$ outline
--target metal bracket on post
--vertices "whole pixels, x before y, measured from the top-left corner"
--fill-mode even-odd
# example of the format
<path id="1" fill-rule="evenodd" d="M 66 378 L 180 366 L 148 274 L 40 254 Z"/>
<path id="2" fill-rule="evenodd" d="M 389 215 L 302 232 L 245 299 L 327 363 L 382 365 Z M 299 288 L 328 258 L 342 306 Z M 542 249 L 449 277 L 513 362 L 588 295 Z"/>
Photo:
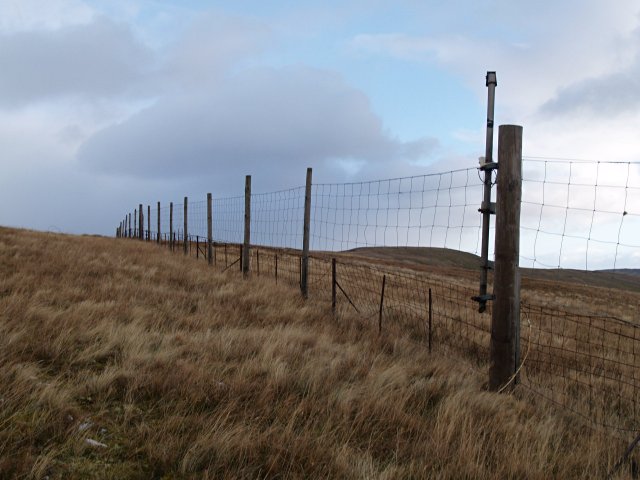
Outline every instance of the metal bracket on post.
<path id="1" fill-rule="evenodd" d="M 483 200 L 479 210 L 482 214 L 481 276 L 480 281 L 479 295 L 471 298 L 479 303 L 479 312 L 482 313 L 486 311 L 486 302 L 493 299 L 493 295 L 487 294 L 488 271 L 491 269 L 488 258 L 489 242 L 490 218 L 496 211 L 496 207 L 495 203 L 491 201 L 492 179 L 493 171 L 498 168 L 498 163 L 493 161 L 493 136 L 494 120 L 495 88 L 497 84 L 496 72 L 488 71 L 486 77 L 486 85 L 488 89 L 487 115 L 486 134 L 486 147 L 485 156 L 480 158 L 480 163 L 479 170 L 484 172 L 484 183 Z"/>

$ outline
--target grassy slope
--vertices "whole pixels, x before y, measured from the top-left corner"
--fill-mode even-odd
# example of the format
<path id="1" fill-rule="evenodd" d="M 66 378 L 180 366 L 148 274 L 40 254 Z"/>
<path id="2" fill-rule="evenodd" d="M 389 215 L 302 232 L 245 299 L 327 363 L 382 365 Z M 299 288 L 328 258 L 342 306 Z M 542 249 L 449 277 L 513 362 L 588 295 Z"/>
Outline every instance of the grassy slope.
<path id="1" fill-rule="evenodd" d="M 483 392 L 484 375 L 460 360 L 430 356 L 424 349 L 399 338 L 378 338 L 371 326 L 345 316 L 334 322 L 325 304 L 303 303 L 295 291 L 258 278 L 246 283 L 234 273 L 216 274 L 203 263 L 140 242 L 34 233 L 0 228 L 0 478 L 239 478 L 571 478 L 602 477 L 620 453 L 622 445 L 577 424 L 560 412 L 511 397 Z M 105 443 L 107 448 L 87 446 L 86 437 Z"/>

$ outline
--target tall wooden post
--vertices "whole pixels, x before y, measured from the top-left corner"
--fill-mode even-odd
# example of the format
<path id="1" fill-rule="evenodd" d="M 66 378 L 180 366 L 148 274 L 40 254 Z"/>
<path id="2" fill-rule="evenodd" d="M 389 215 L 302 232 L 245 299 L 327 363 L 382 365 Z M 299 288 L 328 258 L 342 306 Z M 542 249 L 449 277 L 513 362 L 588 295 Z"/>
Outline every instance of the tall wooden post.
<path id="1" fill-rule="evenodd" d="M 133 237 L 136 238 L 138 238 L 138 210 L 136 209 L 134 209 L 133 233 L 134 233 Z"/>
<path id="2" fill-rule="evenodd" d="M 304 298 L 308 298 L 308 278 L 309 256 L 310 219 L 311 201 L 312 169 L 313 168 L 307 168 L 305 192 L 304 213 L 303 236 L 303 244 L 301 270 L 301 291 Z"/>
<path id="3" fill-rule="evenodd" d="M 522 127 L 514 125 L 503 125 L 499 127 L 497 193 L 495 244 L 494 302 L 492 314 L 489 389 L 496 391 L 501 389 L 514 378 L 519 360 L 520 314 L 520 282 L 519 261 L 520 217 L 522 190 Z M 516 383 L 511 381 L 510 388 Z"/>
<path id="4" fill-rule="evenodd" d="M 129 213 L 128 216 L 128 237 L 131 238 L 132 234 L 132 228 L 131 217 L 131 213 Z"/>
<path id="5" fill-rule="evenodd" d="M 149 241 L 151 240 L 151 214 L 150 205 L 148 205 L 147 208 L 147 235 L 146 240 Z"/>
<path id="6" fill-rule="evenodd" d="M 184 255 L 188 255 L 188 246 L 187 242 L 188 238 L 188 197 L 185 196 L 184 199 L 184 226 L 183 243 L 183 247 Z"/>
<path id="7" fill-rule="evenodd" d="M 213 247 L 213 240 L 212 211 L 212 194 L 208 192 L 207 197 L 207 256 L 208 264 L 211 265 L 213 264 L 213 253 L 212 255 Z"/>
<path id="8" fill-rule="evenodd" d="M 161 240 L 161 208 L 160 201 L 158 201 L 157 204 L 157 243 L 160 244 Z"/>
<path id="9" fill-rule="evenodd" d="M 168 244 L 171 251 L 173 251 L 174 238 L 173 225 L 173 202 L 170 202 L 170 215 L 169 236 L 169 240 Z"/>
<path id="10" fill-rule="evenodd" d="M 142 204 L 139 204 L 138 225 L 138 238 L 143 241 L 144 235 L 144 226 L 143 209 Z"/>
<path id="11" fill-rule="evenodd" d="M 242 253 L 242 270 L 245 277 L 249 275 L 250 269 L 250 232 L 251 210 L 251 176 L 247 174 L 245 184 L 245 200 L 244 223 L 244 243 Z"/>

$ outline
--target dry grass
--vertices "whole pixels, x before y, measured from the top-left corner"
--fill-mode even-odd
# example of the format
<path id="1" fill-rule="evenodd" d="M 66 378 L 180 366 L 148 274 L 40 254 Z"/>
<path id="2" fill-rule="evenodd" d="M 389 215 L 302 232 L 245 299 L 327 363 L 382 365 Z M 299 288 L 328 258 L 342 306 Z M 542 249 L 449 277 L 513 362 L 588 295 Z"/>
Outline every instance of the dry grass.
<path id="1" fill-rule="evenodd" d="M 621 454 L 624 446 L 556 411 L 508 396 L 483 391 L 484 374 L 461 361 L 428 354 L 425 349 L 397 336 L 382 337 L 355 317 L 333 321 L 327 303 L 303 302 L 295 290 L 258 277 L 244 282 L 234 270 L 221 275 L 200 262 L 144 243 L 0 229 L 0 478 L 601 478 Z M 94 439 L 107 447 L 89 446 L 85 439 Z"/>

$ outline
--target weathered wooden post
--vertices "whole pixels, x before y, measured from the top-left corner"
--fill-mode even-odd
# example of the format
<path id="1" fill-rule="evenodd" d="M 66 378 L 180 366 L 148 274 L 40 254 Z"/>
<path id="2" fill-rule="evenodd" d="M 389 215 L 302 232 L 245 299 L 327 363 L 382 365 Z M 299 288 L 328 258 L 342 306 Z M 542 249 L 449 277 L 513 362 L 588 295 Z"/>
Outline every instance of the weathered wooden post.
<path id="1" fill-rule="evenodd" d="M 428 293 L 428 348 L 430 354 L 432 351 L 432 290 L 433 289 L 429 288 Z"/>
<path id="2" fill-rule="evenodd" d="M 251 210 L 251 176 L 247 174 L 245 182 L 245 199 L 244 222 L 244 243 L 242 253 L 242 268 L 243 274 L 246 278 L 250 271 L 250 232 Z"/>
<path id="3" fill-rule="evenodd" d="M 133 227 L 133 238 L 138 238 L 138 210 L 134 208 Z"/>
<path id="4" fill-rule="evenodd" d="M 207 197 L 207 256 L 208 264 L 212 266 L 213 258 L 213 253 L 212 255 L 213 247 L 213 237 L 212 214 L 212 194 L 208 192 Z"/>
<path id="5" fill-rule="evenodd" d="M 157 243 L 160 244 L 161 242 L 161 205 L 159 200 L 157 203 Z"/>
<path id="6" fill-rule="evenodd" d="M 385 286 L 386 282 L 386 275 L 383 275 L 383 279 L 382 283 L 381 294 L 379 310 L 379 334 L 381 334 L 382 330 L 382 322 L 384 303 Z"/>
<path id="7" fill-rule="evenodd" d="M 183 249 L 184 255 L 188 255 L 188 247 L 187 243 L 188 235 L 188 197 L 184 196 L 184 213 L 183 217 L 184 221 L 183 244 Z"/>
<path id="8" fill-rule="evenodd" d="M 144 235 L 144 223 L 143 212 L 143 208 L 142 204 L 139 204 L 138 226 L 138 238 L 143 241 Z"/>
<path id="9" fill-rule="evenodd" d="M 146 239 L 147 241 L 151 241 L 151 214 L 150 205 L 148 205 L 147 208 L 147 235 Z"/>
<path id="10" fill-rule="evenodd" d="M 170 202 L 170 215 L 169 236 L 169 240 L 168 244 L 171 251 L 173 251 L 174 245 L 174 241 L 173 220 L 173 202 Z"/>
<path id="11" fill-rule="evenodd" d="M 522 189 L 522 127 L 514 125 L 500 125 L 499 130 L 496 217 L 494 281 L 494 294 L 495 298 L 492 312 L 491 343 L 490 350 L 491 360 L 489 380 L 489 388 L 494 391 L 502 390 L 507 384 L 513 387 L 519 361 L 520 319 L 520 282 L 519 259 L 520 220 Z"/>
<path id="12" fill-rule="evenodd" d="M 131 238 L 132 234 L 132 227 L 131 218 L 131 214 L 129 211 L 128 218 L 128 237 Z"/>
<path id="13" fill-rule="evenodd" d="M 304 211 L 303 236 L 303 245 L 301 265 L 301 290 L 303 298 L 308 298 L 308 281 L 309 259 L 310 227 L 311 194 L 312 182 L 312 168 L 307 168 L 305 192 Z"/>
<path id="14" fill-rule="evenodd" d="M 336 306 L 337 296 L 336 285 L 337 281 L 336 274 L 336 259 L 332 257 L 332 311 L 335 316 L 336 310 Z"/>

